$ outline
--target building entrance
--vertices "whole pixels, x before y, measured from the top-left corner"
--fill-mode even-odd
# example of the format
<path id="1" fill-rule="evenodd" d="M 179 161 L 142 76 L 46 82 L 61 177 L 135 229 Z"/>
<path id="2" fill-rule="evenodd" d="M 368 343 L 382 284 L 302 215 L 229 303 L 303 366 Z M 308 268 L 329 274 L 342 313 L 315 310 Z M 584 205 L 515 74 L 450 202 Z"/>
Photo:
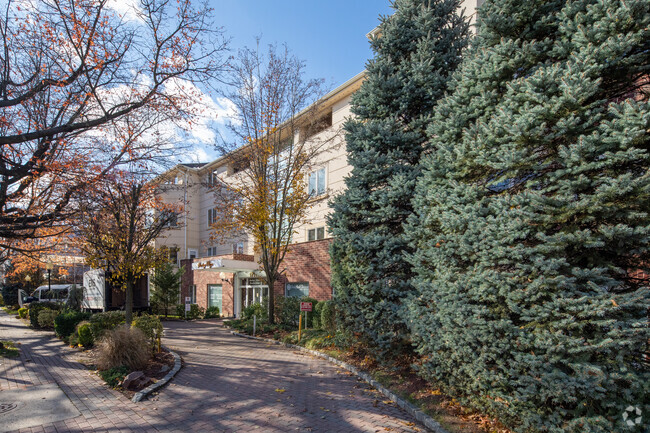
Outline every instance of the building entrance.
<path id="1" fill-rule="evenodd" d="M 243 309 L 255 303 L 262 303 L 262 300 L 269 295 L 268 285 L 263 284 L 263 279 L 257 278 L 242 278 L 240 282 L 241 304 Z"/>

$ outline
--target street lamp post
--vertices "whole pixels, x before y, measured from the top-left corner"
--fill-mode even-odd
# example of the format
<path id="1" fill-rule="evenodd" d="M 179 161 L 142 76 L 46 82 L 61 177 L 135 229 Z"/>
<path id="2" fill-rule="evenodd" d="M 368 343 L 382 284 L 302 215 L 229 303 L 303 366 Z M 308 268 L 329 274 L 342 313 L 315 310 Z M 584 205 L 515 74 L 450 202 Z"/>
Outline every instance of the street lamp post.
<path id="1" fill-rule="evenodd" d="M 48 275 L 48 293 L 49 291 L 51 296 L 51 272 L 53 268 L 53 263 L 51 259 L 48 259 L 47 263 L 46 264 L 46 268 Z"/>

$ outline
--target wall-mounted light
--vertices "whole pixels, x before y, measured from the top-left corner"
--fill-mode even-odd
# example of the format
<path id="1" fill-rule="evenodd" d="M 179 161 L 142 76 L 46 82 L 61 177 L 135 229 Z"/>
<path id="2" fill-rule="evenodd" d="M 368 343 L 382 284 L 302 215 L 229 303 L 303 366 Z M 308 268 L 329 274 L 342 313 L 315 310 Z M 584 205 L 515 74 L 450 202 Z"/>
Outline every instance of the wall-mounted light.
<path id="1" fill-rule="evenodd" d="M 219 274 L 219 278 L 223 281 L 230 283 L 232 282 L 227 278 L 226 279 L 226 274 L 224 272 L 220 272 Z"/>

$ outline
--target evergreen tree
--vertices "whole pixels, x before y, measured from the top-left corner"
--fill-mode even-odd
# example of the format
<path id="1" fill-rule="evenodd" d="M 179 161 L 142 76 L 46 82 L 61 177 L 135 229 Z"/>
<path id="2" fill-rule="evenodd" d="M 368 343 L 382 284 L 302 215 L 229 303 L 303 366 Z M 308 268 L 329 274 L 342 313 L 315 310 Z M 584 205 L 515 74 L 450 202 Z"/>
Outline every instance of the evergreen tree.
<path id="1" fill-rule="evenodd" d="M 177 269 L 170 263 L 166 263 L 156 268 L 152 282 L 152 303 L 164 311 L 165 318 L 167 317 L 170 307 L 178 303 L 180 289 L 181 279 L 183 272 L 183 268 Z"/>
<path id="2" fill-rule="evenodd" d="M 628 426 L 622 417 L 628 406 L 643 410 L 647 426 L 650 374 L 640 366 L 640 353 L 647 349 L 649 295 L 648 280 L 637 279 L 638 270 L 648 270 L 650 233 L 650 106 L 647 83 L 650 70 L 650 4 L 647 0 L 551 1 L 488 0 L 479 13 L 478 42 L 454 77 L 452 94 L 439 103 L 429 131 L 433 150 L 424 162 L 414 201 L 415 214 L 406 230 L 417 251 L 409 258 L 417 274 L 415 294 L 407 301 L 413 340 L 424 359 L 420 373 L 473 404 L 488 411 L 519 432 L 605 432 L 642 431 L 643 426 Z"/>
<path id="3" fill-rule="evenodd" d="M 416 180 L 420 173 L 419 160 L 425 146 L 427 128 L 433 108 L 445 92 L 449 76 L 459 63 L 462 51 L 468 43 L 469 25 L 459 9 L 460 0 L 396 0 L 392 6 L 395 10 L 392 16 L 383 18 L 376 34 L 370 42 L 376 57 L 368 62 L 366 79 L 352 100 L 352 112 L 357 116 L 345 124 L 348 158 L 353 169 L 346 181 L 346 191 L 331 202 L 334 210 L 329 222 L 335 240 L 331 250 L 333 281 L 339 311 L 346 322 L 361 332 L 368 343 L 382 355 L 398 353 L 410 344 L 407 337 L 407 328 L 400 316 L 400 304 L 411 289 L 409 282 L 412 270 L 402 255 L 409 250 L 401 227 L 412 211 L 411 200 Z"/>

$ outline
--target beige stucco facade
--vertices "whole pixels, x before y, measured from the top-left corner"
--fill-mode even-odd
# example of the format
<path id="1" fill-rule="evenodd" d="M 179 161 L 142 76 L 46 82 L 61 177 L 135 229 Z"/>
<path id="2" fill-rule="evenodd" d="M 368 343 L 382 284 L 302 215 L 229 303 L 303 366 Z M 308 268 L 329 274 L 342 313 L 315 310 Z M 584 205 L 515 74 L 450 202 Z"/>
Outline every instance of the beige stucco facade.
<path id="1" fill-rule="evenodd" d="M 224 240 L 212 240 L 213 231 L 210 227 L 208 219 L 210 210 L 219 206 L 219 202 L 209 183 L 210 177 L 214 174 L 229 181 L 234 177 L 231 158 L 221 158 L 204 164 L 180 164 L 156 179 L 160 186 L 160 196 L 164 202 L 176 205 L 181 211 L 178 227 L 172 227 L 156 240 L 156 247 L 166 246 L 177 250 L 177 261 L 194 257 L 198 258 L 237 254 L 254 255 L 254 246 L 246 236 Z M 310 172 L 324 170 L 325 174 L 325 191 L 312 199 L 305 222 L 295 227 L 293 239 L 294 243 L 309 241 L 309 231 L 322 228 L 326 239 L 330 237 L 325 227 L 327 215 L 330 211 L 328 200 L 345 188 L 344 179 L 351 169 L 347 162 L 343 126 L 346 119 L 350 117 L 350 104 L 351 96 L 360 86 L 364 76 L 363 72 L 326 95 L 319 102 L 319 111 L 332 115 L 332 125 L 307 140 L 320 147 L 310 163 Z M 308 179 L 310 173 L 304 173 Z"/>

